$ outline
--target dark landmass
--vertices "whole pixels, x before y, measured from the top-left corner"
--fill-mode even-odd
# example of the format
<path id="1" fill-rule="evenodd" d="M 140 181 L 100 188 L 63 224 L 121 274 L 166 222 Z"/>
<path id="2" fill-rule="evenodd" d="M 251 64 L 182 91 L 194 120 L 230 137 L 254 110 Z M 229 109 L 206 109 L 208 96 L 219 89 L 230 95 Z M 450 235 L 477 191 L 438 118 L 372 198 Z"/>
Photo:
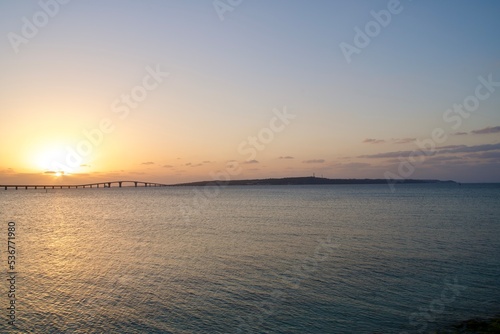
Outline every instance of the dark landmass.
<path id="1" fill-rule="evenodd" d="M 317 177 L 290 177 L 286 178 L 276 178 L 262 179 L 240 180 L 216 181 L 203 181 L 187 183 L 176 184 L 173 186 L 206 186 L 229 185 L 237 186 L 258 185 L 332 185 L 355 184 L 387 184 L 388 180 L 385 179 L 332 179 Z M 389 180 L 390 183 L 404 184 L 419 183 L 419 184 L 426 183 L 457 183 L 453 181 L 427 180 L 409 179 L 400 180 Z"/>

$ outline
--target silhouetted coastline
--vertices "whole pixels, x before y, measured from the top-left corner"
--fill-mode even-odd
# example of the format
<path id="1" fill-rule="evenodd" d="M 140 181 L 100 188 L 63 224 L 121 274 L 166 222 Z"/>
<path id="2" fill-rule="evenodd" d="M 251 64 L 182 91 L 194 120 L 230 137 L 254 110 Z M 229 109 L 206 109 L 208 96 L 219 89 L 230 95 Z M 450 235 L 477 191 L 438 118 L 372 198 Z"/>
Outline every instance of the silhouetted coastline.
<path id="1" fill-rule="evenodd" d="M 226 185 L 239 186 L 264 185 L 333 185 L 356 184 L 387 184 L 388 182 L 392 184 L 414 184 L 437 183 L 445 183 L 456 184 L 456 182 L 449 180 L 445 181 L 437 180 L 402 179 L 401 180 L 373 179 L 332 179 L 312 176 L 310 177 L 295 177 L 279 178 L 257 179 L 238 180 L 202 181 L 176 184 L 173 186 L 217 186 L 222 184 Z"/>

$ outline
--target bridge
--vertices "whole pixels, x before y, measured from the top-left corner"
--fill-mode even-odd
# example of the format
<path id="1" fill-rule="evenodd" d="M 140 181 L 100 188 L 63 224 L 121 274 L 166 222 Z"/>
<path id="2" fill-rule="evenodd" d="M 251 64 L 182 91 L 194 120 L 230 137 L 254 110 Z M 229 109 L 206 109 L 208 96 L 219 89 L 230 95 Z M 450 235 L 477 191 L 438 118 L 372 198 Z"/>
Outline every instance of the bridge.
<path id="1" fill-rule="evenodd" d="M 110 188 L 113 186 L 121 188 L 125 184 L 129 184 L 135 187 L 141 186 L 142 187 L 167 187 L 168 185 L 159 183 L 139 181 L 112 181 L 108 182 L 104 182 L 84 184 L 74 185 L 0 185 L 0 189 L 8 190 L 8 188 L 17 190 L 20 189 L 67 189 L 76 188 L 74 189 L 83 188 Z"/>

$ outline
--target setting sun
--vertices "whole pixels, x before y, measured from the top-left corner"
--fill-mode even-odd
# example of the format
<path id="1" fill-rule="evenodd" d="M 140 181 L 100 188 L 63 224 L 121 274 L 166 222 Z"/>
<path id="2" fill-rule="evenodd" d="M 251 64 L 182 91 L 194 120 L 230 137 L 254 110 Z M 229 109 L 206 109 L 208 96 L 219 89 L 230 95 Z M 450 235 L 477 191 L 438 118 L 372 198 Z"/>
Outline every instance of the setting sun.
<path id="1" fill-rule="evenodd" d="M 77 168 L 71 168 L 64 164 L 65 158 L 65 152 L 61 145 L 54 144 L 43 148 L 36 148 L 37 152 L 33 155 L 33 159 L 32 164 L 34 169 L 40 172 L 58 177 L 64 175 L 77 172 Z"/>

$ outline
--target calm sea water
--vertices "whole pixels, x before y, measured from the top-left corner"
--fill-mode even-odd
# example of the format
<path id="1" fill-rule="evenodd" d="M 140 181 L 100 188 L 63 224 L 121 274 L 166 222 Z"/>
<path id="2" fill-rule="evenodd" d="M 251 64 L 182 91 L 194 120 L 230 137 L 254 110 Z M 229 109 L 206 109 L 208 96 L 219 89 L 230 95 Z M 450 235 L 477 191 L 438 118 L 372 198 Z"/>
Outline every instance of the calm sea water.
<path id="1" fill-rule="evenodd" d="M 7 333 L 351 333 L 425 333 L 474 316 L 489 316 L 500 312 L 500 185 L 400 185 L 393 194 L 386 185 L 326 186 L 269 186 L 214 188 L 131 188 L 52 190 L 12 190 L 0 192 L 1 246 L 1 267 L 3 278 L 0 284 L 0 332 Z M 7 324 L 7 225 L 8 220 L 16 222 L 16 326 Z"/>

